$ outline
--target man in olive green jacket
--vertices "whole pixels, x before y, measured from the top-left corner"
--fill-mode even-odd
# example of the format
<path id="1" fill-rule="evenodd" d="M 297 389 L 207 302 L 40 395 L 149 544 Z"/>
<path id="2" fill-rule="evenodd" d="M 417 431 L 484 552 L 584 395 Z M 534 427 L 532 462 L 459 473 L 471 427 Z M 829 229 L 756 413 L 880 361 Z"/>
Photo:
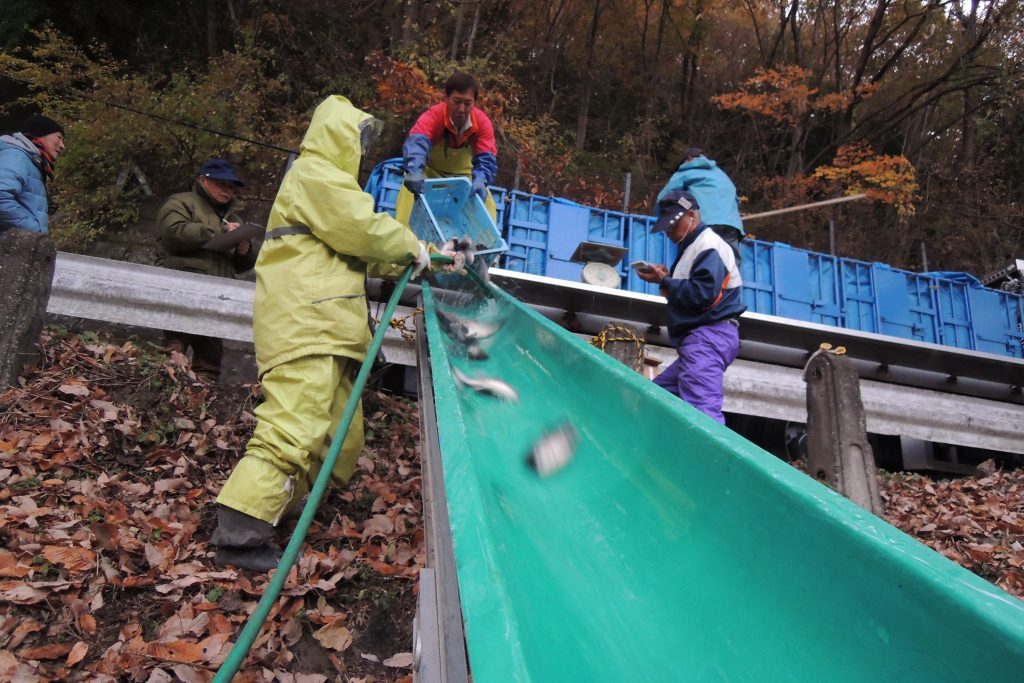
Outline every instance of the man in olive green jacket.
<path id="1" fill-rule="evenodd" d="M 318 106 L 300 146 L 300 155 L 286 174 L 269 216 L 266 238 L 256 265 L 257 282 L 253 311 L 254 341 L 264 400 L 256 409 L 257 424 L 243 456 L 218 495 L 218 525 L 210 541 L 218 548 L 214 562 L 265 571 L 277 565 L 280 553 L 271 544 L 276 527 L 287 512 L 299 504 L 316 479 L 352 391 L 354 379 L 371 343 L 364 278 L 400 272 L 402 267 L 414 262 L 418 272 L 429 265 L 428 249 L 407 226 L 374 209 L 373 199 L 357 183 L 360 158 L 376 127 L 376 120 L 340 96 L 329 97 Z M 360 405 L 332 470 L 332 483 L 340 485 L 349 481 L 365 441 Z"/>
<path id="2" fill-rule="evenodd" d="M 235 196 L 238 188 L 244 184 L 228 161 L 212 158 L 204 162 L 194 183 L 191 191 L 172 195 L 161 207 L 158 217 L 161 250 L 158 264 L 173 269 L 222 277 L 233 277 L 236 272 L 243 272 L 252 268 L 255 261 L 255 251 L 249 241 L 242 241 L 228 251 L 217 251 L 203 248 L 214 237 L 237 229 L 242 224 L 238 215 L 239 203 Z M 165 342 L 169 350 L 185 353 L 190 346 L 193 350 L 193 369 L 215 380 L 219 375 L 224 343 L 220 339 L 176 331 L 165 331 Z"/>

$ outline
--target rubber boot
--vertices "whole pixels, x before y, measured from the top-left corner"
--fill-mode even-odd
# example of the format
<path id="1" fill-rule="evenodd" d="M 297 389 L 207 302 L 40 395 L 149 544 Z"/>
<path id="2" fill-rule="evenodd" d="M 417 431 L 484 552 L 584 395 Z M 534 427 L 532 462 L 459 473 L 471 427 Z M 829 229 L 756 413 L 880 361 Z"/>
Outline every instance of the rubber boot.
<path id="1" fill-rule="evenodd" d="M 269 523 L 228 507 L 220 505 L 217 514 L 217 526 L 211 538 L 211 543 L 217 546 L 214 563 L 221 566 L 228 564 L 264 573 L 277 566 L 282 553 L 271 542 L 274 537 L 275 527 Z"/>

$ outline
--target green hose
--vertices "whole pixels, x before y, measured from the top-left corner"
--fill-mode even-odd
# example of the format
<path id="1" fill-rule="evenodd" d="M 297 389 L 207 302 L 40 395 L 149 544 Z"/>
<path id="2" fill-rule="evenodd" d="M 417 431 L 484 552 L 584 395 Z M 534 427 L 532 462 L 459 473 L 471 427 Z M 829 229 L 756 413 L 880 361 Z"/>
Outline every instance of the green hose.
<path id="1" fill-rule="evenodd" d="M 249 651 L 279 594 L 304 542 L 310 525 L 331 477 L 332 470 L 349 429 L 370 371 L 389 327 L 387 323 L 393 316 L 399 300 L 411 277 L 413 266 L 408 266 L 400 277 L 386 307 L 355 381 L 341 421 L 332 439 L 331 444 L 295 529 L 265 592 L 238 639 L 214 678 L 214 683 L 228 683 L 237 672 Z M 436 263 L 450 263 L 452 258 L 439 254 L 433 254 L 431 260 Z"/>

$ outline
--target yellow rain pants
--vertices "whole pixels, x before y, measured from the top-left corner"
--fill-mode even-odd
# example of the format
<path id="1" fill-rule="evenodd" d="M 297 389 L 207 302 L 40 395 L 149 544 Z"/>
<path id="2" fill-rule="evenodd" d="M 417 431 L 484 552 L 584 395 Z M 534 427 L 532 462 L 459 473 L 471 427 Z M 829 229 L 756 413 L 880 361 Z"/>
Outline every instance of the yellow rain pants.
<path id="1" fill-rule="evenodd" d="M 245 453 L 218 497 L 217 502 L 277 526 L 283 515 L 306 495 L 317 477 L 349 398 L 359 364 L 351 359 L 339 356 L 320 355 L 299 358 L 277 366 L 262 377 L 262 389 L 265 399 L 255 410 L 257 425 Z M 364 444 L 362 409 L 360 404 L 332 473 L 332 484 L 342 485 L 350 479 Z"/>

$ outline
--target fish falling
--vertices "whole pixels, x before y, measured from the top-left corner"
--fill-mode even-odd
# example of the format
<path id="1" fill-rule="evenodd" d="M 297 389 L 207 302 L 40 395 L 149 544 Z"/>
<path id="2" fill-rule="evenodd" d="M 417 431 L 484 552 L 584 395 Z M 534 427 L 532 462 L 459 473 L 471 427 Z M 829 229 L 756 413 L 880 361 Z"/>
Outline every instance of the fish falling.
<path id="1" fill-rule="evenodd" d="M 507 383 L 497 378 L 484 376 L 479 376 L 475 378 L 471 378 L 457 368 L 453 366 L 452 371 L 453 377 L 460 383 L 478 392 L 487 394 L 512 402 L 518 402 L 519 398 L 518 393 Z"/>
<path id="2" fill-rule="evenodd" d="M 534 468 L 541 478 L 545 478 L 563 469 L 573 458 L 578 437 L 576 430 L 571 423 L 567 423 L 557 429 L 546 433 L 535 443 L 530 454 L 527 459 L 527 463 Z"/>
<path id="3" fill-rule="evenodd" d="M 468 344 L 494 335 L 499 329 L 497 325 L 466 319 L 437 309 L 437 314 L 440 325 L 447 335 L 459 343 Z"/>

